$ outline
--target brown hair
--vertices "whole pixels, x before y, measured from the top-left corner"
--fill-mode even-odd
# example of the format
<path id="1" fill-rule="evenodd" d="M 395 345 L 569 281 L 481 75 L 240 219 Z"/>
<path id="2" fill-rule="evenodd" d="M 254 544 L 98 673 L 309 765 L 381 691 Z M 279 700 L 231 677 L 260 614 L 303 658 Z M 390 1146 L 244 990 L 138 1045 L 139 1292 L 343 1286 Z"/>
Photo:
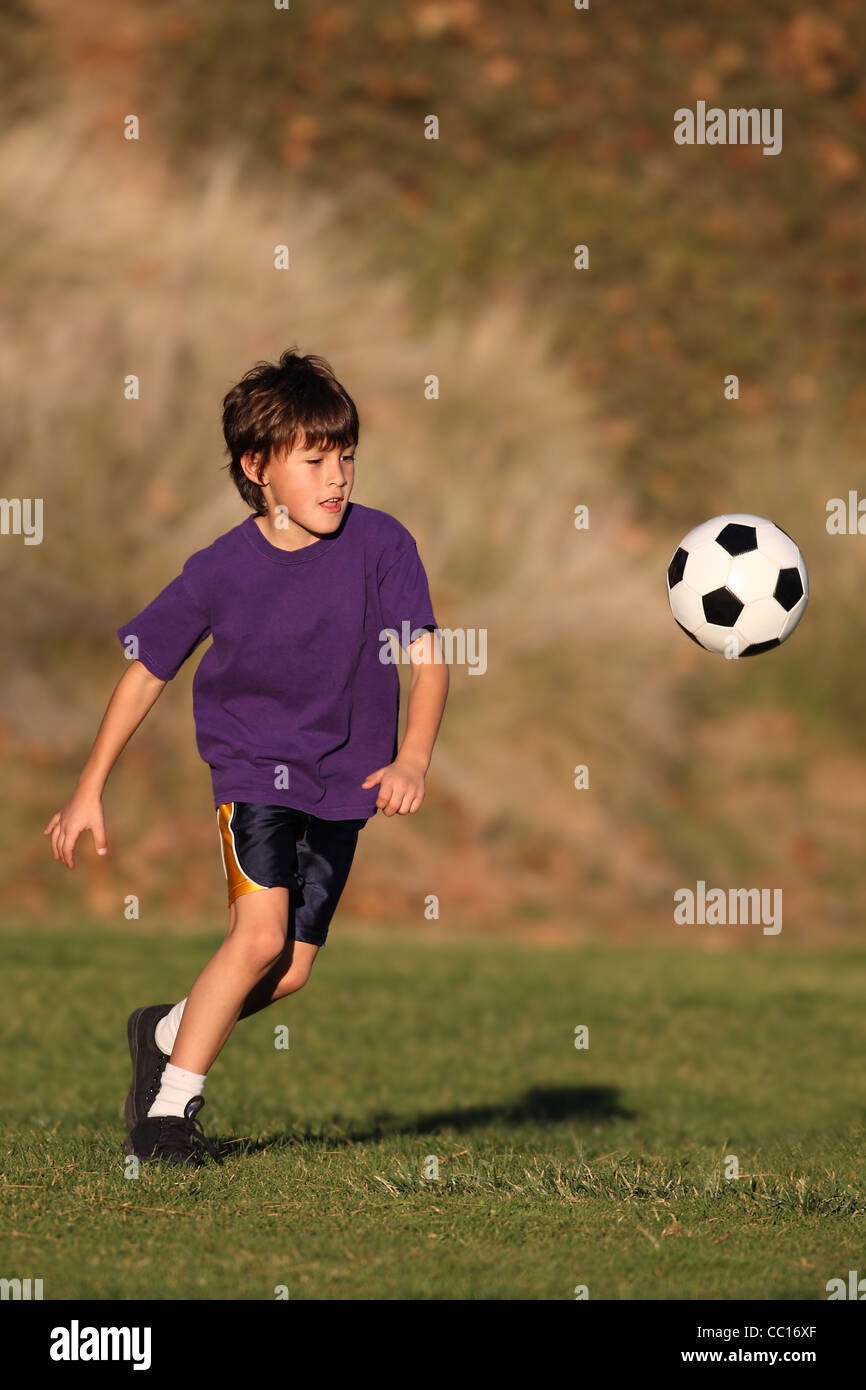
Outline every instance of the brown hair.
<path id="1" fill-rule="evenodd" d="M 353 446 L 358 442 L 359 420 L 354 402 L 335 377 L 328 361 L 314 354 L 300 355 L 295 346 L 284 351 L 277 365 L 259 361 L 223 398 L 222 424 L 227 450 L 230 456 L 229 473 L 244 501 L 260 516 L 267 512 L 261 487 L 248 478 L 241 465 L 241 457 L 248 451 L 261 456 L 258 462 L 259 477 L 274 450 L 293 449 L 303 436 L 303 447 L 319 449 Z"/>

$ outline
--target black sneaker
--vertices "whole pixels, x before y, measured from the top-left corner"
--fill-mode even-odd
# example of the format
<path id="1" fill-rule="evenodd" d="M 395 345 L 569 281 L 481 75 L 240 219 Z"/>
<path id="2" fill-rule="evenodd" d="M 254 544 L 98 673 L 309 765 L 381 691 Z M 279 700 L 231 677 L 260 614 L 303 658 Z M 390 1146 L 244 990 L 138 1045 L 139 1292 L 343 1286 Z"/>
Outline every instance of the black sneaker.
<path id="1" fill-rule="evenodd" d="M 124 1144 L 124 1151 L 143 1161 L 159 1160 L 174 1165 L 185 1164 L 196 1169 L 202 1165 L 203 1150 L 219 1163 L 219 1151 L 204 1134 L 196 1118 L 204 1103 L 204 1098 L 199 1095 L 187 1102 L 183 1116 L 145 1117 L 136 1124 Z"/>
<path id="2" fill-rule="evenodd" d="M 155 1040 L 155 1026 L 171 1009 L 173 1005 L 159 1005 L 139 1008 L 130 1015 L 128 1022 L 128 1038 L 132 1064 L 132 1084 L 126 1100 L 124 1114 L 127 1131 L 129 1132 L 145 1117 L 159 1090 L 163 1071 L 169 1059 L 157 1046 Z"/>

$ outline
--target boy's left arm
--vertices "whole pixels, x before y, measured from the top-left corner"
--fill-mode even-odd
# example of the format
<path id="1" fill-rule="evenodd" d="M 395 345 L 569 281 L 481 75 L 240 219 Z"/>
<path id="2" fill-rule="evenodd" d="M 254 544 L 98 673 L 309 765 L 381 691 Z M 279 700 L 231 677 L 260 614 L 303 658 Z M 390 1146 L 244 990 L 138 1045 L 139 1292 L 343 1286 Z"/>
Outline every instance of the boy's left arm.
<path id="1" fill-rule="evenodd" d="M 407 727 L 395 761 L 369 775 L 361 785 L 365 789 L 380 783 L 376 806 L 387 815 L 414 813 L 422 805 L 425 789 L 425 775 L 429 767 L 450 684 L 448 668 L 442 655 L 441 642 L 438 631 L 425 633 L 408 647 L 412 671 L 407 707 Z"/>

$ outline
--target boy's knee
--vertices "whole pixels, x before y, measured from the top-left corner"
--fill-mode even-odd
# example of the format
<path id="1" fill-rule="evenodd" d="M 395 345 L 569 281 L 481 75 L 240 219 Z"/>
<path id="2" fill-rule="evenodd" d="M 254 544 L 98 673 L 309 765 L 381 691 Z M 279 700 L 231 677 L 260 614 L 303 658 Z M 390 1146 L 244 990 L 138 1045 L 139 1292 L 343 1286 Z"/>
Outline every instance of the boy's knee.
<path id="1" fill-rule="evenodd" d="M 249 964 L 258 970 L 265 971 L 275 964 L 285 949 L 286 935 L 285 930 L 276 923 L 264 923 L 237 928 L 233 934 L 236 947 L 242 951 Z"/>
<path id="2" fill-rule="evenodd" d="M 279 985 L 280 997 L 296 992 L 304 986 L 309 979 L 311 971 L 309 966 L 290 969 L 281 980 Z"/>

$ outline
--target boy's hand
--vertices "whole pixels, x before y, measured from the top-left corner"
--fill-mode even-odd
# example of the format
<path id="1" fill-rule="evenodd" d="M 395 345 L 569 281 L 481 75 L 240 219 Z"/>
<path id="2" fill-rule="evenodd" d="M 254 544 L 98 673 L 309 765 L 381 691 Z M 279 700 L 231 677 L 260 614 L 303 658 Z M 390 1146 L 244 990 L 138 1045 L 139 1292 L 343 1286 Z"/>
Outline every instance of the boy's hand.
<path id="1" fill-rule="evenodd" d="M 82 831 L 88 829 L 92 831 L 95 846 L 99 855 L 107 854 L 107 847 L 101 798 L 98 794 L 77 790 L 63 810 L 52 816 L 43 833 L 51 835 L 53 857 L 60 860 L 70 868 L 75 867 L 72 855 L 77 840 Z"/>
<path id="2" fill-rule="evenodd" d="M 425 778 L 422 764 L 399 755 L 393 763 L 370 774 L 361 785 L 364 790 L 380 783 L 380 791 L 375 805 L 387 815 L 414 813 L 422 804 L 425 791 Z"/>

